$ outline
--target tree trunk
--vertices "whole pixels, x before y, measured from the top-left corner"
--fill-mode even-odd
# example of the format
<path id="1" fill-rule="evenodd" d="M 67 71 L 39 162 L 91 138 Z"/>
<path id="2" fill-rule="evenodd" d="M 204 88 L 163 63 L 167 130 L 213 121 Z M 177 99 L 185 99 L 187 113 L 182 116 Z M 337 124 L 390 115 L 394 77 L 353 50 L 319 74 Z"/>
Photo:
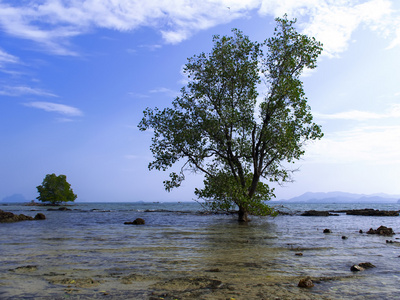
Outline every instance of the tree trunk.
<path id="1" fill-rule="evenodd" d="M 241 222 L 247 222 L 249 221 L 248 217 L 248 213 L 246 209 L 242 207 L 239 207 L 238 216 L 238 221 Z"/>

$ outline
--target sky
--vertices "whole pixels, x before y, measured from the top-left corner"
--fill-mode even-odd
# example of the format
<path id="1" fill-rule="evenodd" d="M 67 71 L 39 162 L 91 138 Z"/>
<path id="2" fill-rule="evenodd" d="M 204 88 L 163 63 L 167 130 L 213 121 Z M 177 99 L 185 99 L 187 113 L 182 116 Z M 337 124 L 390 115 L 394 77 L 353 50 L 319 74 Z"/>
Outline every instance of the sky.
<path id="1" fill-rule="evenodd" d="M 194 187 L 202 185 L 202 176 L 191 174 L 181 187 L 169 193 L 165 192 L 162 181 L 168 178 L 168 173 L 148 170 L 147 165 L 153 159 L 150 150 L 152 132 L 139 132 L 137 126 L 146 107 L 168 107 L 186 82 L 182 69 L 188 58 L 212 49 L 212 35 L 229 35 L 232 28 L 240 29 L 253 40 L 262 41 L 271 36 L 276 23 L 274 19 L 287 13 L 289 19 L 297 18 L 296 28 L 300 32 L 314 37 L 324 44 L 324 50 L 318 61 L 318 67 L 302 76 L 305 91 L 316 123 L 320 124 L 325 135 L 322 140 L 307 144 L 305 155 L 294 166 L 299 169 L 294 175 L 294 182 L 275 187 L 276 199 L 287 199 L 308 192 L 322 192 L 339 191 L 364 194 L 385 193 L 400 196 L 400 1 L 391 0 L 170 0 L 0 0 L 0 200 L 18 193 L 30 201 L 38 196 L 36 188 L 48 173 L 64 174 L 80 201 L 189 201 L 194 199 Z"/>

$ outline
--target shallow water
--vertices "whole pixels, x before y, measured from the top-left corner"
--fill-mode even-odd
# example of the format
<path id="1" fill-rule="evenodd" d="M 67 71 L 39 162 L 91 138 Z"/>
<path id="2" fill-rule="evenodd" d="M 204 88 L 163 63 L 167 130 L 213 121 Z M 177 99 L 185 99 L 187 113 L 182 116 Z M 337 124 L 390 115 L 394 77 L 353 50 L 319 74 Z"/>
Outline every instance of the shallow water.
<path id="1" fill-rule="evenodd" d="M 358 233 L 382 225 L 393 228 L 394 232 L 400 232 L 399 217 L 373 217 L 340 215 L 327 217 L 279 216 L 275 218 L 254 217 L 248 225 L 239 225 L 233 215 L 204 215 L 197 213 L 202 208 L 196 203 L 77 203 L 68 211 L 47 211 L 47 207 L 31 207 L 16 205 L 0 206 L 2 210 L 34 216 L 37 212 L 44 212 L 47 220 L 0 224 L 0 299 L 139 299 L 162 298 L 190 299 L 197 293 L 196 299 L 276 299 L 393 299 L 399 291 L 400 243 L 386 244 L 387 239 L 397 241 L 396 236 L 386 237 Z M 368 208 L 377 208 L 383 210 L 400 210 L 400 205 L 346 204 L 285 204 L 291 211 Z M 377 267 L 358 273 L 351 273 L 350 266 L 362 262 L 371 262 Z M 299 279 L 310 275 L 316 283 L 314 288 L 305 290 L 297 287 Z M 139 217 L 145 219 L 147 225 L 141 226 L 124 225 L 124 221 L 132 221 Z M 333 233 L 323 234 L 323 228 L 330 228 Z"/>

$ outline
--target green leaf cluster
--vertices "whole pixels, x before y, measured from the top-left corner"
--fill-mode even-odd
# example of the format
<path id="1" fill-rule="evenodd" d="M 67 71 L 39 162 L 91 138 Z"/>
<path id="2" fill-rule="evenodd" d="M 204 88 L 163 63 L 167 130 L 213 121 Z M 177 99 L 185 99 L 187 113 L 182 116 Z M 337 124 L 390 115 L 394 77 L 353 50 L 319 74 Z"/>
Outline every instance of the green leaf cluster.
<path id="1" fill-rule="evenodd" d="M 49 202 L 52 204 L 58 204 L 64 202 L 72 202 L 78 197 L 73 192 L 70 185 L 67 181 L 65 175 L 61 175 L 57 176 L 58 175 L 54 174 L 47 174 L 44 179 L 41 185 L 37 186 L 37 188 L 39 195 L 37 199 L 42 202 Z"/>
<path id="2" fill-rule="evenodd" d="M 304 154 L 304 147 L 307 141 L 319 139 L 323 136 L 320 126 L 314 123 L 300 77 L 305 68 L 315 69 L 317 58 L 322 50 L 322 45 L 314 39 L 298 33 L 294 27 L 295 20 L 288 20 L 286 15 L 282 18 L 277 18 L 274 36 L 261 43 L 252 41 L 238 29 L 232 29 L 232 36 L 213 36 L 214 47 L 210 53 L 202 53 L 189 58 L 184 70 L 189 80 L 187 85 L 181 89 L 181 95 L 174 100 L 171 108 L 159 109 L 147 108 L 138 127 L 143 131 L 151 128 L 154 132 L 151 148 L 154 158 L 148 169 L 167 170 L 178 162 L 183 162 L 180 173 L 171 172 L 169 180 L 163 181 L 167 191 L 179 186 L 185 178 L 185 171 L 204 173 L 205 177 L 203 189 L 196 189 L 195 194 L 202 199 L 214 210 L 238 208 L 241 214 L 269 215 L 272 211 L 265 202 L 274 197 L 273 190 L 266 182 L 281 182 L 290 181 L 292 170 L 284 166 L 297 160 Z"/>

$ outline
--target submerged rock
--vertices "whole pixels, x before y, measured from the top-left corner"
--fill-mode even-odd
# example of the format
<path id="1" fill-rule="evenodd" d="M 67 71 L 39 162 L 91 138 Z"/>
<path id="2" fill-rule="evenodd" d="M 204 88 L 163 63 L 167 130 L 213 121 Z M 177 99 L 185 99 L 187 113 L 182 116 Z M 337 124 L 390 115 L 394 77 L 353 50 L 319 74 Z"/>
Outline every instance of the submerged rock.
<path id="1" fill-rule="evenodd" d="M 143 225 L 145 224 L 145 220 L 141 218 L 138 218 L 136 219 L 132 222 L 124 222 L 125 225 Z"/>
<path id="2" fill-rule="evenodd" d="M 302 214 L 300 215 L 305 216 L 339 216 L 336 214 L 332 214 L 328 211 L 324 211 L 308 210 L 310 211 L 306 211 Z"/>
<path id="3" fill-rule="evenodd" d="M 46 209 L 49 211 L 70 211 L 72 210 L 66 207 L 60 207 L 58 208 L 52 208 Z"/>
<path id="4" fill-rule="evenodd" d="M 331 230 L 329 229 L 325 229 L 324 228 L 323 233 L 331 233 Z"/>
<path id="5" fill-rule="evenodd" d="M 306 277 L 306 278 L 301 279 L 298 284 L 298 287 L 305 288 L 311 288 L 315 285 L 314 284 L 310 277 Z"/>
<path id="6" fill-rule="evenodd" d="M 372 268 L 376 267 L 376 266 L 369 262 L 365 262 L 363 263 L 359 263 L 358 265 L 363 268 L 366 269 Z"/>
<path id="7" fill-rule="evenodd" d="M 371 228 L 369 230 L 367 233 L 367 234 L 371 234 L 386 235 L 393 235 L 395 234 L 392 229 L 385 226 L 381 226 L 375 230 Z"/>

